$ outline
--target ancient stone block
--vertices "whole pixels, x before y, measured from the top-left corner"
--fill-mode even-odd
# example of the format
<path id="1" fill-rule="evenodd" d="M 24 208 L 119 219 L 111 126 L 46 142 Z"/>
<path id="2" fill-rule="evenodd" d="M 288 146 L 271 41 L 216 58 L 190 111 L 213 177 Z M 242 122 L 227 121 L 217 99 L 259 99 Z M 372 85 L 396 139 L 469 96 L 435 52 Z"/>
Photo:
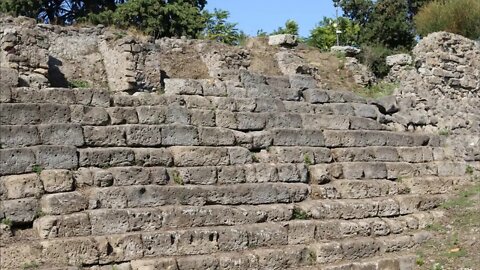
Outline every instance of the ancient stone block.
<path id="1" fill-rule="evenodd" d="M 172 166 L 173 162 L 172 156 L 168 150 L 164 148 L 134 148 L 135 158 L 135 164 L 139 166 L 143 166 L 147 167 L 152 166 Z"/>
<path id="2" fill-rule="evenodd" d="M 173 157 L 175 166 L 183 167 L 194 166 L 216 166 L 229 165 L 229 156 L 227 148 L 207 147 L 179 147 L 175 146 L 170 148 L 170 151 Z"/>
<path id="3" fill-rule="evenodd" d="M 166 107 L 156 106 L 138 106 L 140 107 L 136 107 L 138 118 L 140 124 L 160 124 L 165 123 L 167 110 Z"/>
<path id="4" fill-rule="evenodd" d="M 175 145 L 186 145 L 184 146 L 193 145 L 198 145 L 198 133 L 196 127 L 187 126 L 183 126 L 172 125 L 168 126 L 164 126 L 162 129 L 162 145 L 168 146 Z"/>
<path id="5" fill-rule="evenodd" d="M 162 145 L 162 129 L 160 126 L 138 125 L 128 125 L 126 128 L 126 141 L 129 146 L 158 146 Z"/>
<path id="6" fill-rule="evenodd" d="M 73 124 L 53 124 L 49 125 L 39 125 L 38 127 L 40 134 L 42 144 L 51 145 L 59 145 L 82 146 L 84 143 L 84 139 L 81 126 Z"/>
<path id="7" fill-rule="evenodd" d="M 125 146 L 126 144 L 125 130 L 124 126 L 83 126 L 83 132 L 85 139 L 85 144 L 88 146 Z"/>
<path id="8" fill-rule="evenodd" d="M 54 194 L 48 194 L 43 196 L 40 202 L 41 206 L 43 212 L 47 214 L 52 214 L 56 215 L 61 214 L 67 214 L 81 211 L 87 209 L 87 201 L 85 197 L 80 193 L 75 191 L 76 192 L 70 192 Z"/>
<path id="9" fill-rule="evenodd" d="M 11 174 L 19 174 L 27 172 L 31 172 L 33 166 L 36 162 L 35 155 L 31 148 L 16 148 L 12 149 L 0 149 L 0 174 L 4 175 Z"/>
<path id="10" fill-rule="evenodd" d="M 77 153 L 76 147 L 68 146 L 36 146 L 32 148 L 36 158 L 36 165 L 43 169 L 70 169 L 77 168 L 79 163 Z"/>
<path id="11" fill-rule="evenodd" d="M 19 199 L 29 197 L 39 197 L 43 192 L 43 187 L 37 174 L 25 174 L 23 175 L 17 175 L 7 176 L 0 178 L 0 184 L 3 188 L 5 190 L 4 195 L 7 199 Z"/>
<path id="12" fill-rule="evenodd" d="M 27 146 L 36 145 L 40 143 L 40 138 L 39 133 L 36 126 L 18 125 L 0 125 L 0 143 L 3 148 L 9 148 L 22 147 Z"/>
<path id="13" fill-rule="evenodd" d="M 34 198 L 26 198 L 24 199 L 9 200 L 1 201 L 0 204 L 1 208 L 4 213 L 5 218 L 13 222 L 14 224 L 19 223 L 19 224 L 32 222 L 37 216 L 39 212 L 39 204 L 38 199 Z"/>
<path id="14" fill-rule="evenodd" d="M 104 108 L 97 107 L 93 107 L 78 105 L 73 105 L 69 108 L 71 108 L 71 121 L 74 123 L 78 123 L 84 125 L 105 125 L 109 123 L 109 116 L 107 112 Z"/>
<path id="15" fill-rule="evenodd" d="M 43 187 L 46 192 L 51 193 L 63 192 L 72 191 L 74 187 L 74 181 L 72 172 L 68 170 L 45 170 L 40 173 L 40 178 L 43 184 Z"/>
<path id="16" fill-rule="evenodd" d="M 101 149 L 88 148 L 84 149 L 79 149 L 79 163 L 81 167 L 85 167 L 94 166 L 98 167 L 111 166 L 119 166 L 132 165 L 135 160 L 135 156 L 133 150 L 128 148 L 117 148 Z"/>

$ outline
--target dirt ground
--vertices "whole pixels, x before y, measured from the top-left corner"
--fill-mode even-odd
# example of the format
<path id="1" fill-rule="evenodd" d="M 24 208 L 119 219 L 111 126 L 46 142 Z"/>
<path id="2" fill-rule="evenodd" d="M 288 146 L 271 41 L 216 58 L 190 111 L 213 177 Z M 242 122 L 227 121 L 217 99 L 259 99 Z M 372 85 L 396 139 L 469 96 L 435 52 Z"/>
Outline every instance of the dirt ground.
<path id="1" fill-rule="evenodd" d="M 442 207 L 445 212 L 445 216 L 441 222 L 431 225 L 427 229 L 434 234 L 434 238 L 423 245 L 417 252 L 417 260 L 416 258 L 417 269 L 426 270 L 476 270 L 480 269 L 480 177 L 476 177 L 473 185 L 460 189 L 455 197 L 443 204 Z"/>

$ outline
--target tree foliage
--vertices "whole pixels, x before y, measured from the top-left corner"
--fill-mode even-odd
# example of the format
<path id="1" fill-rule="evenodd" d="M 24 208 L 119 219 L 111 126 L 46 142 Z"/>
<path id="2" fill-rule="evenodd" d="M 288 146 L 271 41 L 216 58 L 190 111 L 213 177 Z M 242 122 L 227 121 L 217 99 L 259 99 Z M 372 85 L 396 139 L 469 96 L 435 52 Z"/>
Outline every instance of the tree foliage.
<path id="1" fill-rule="evenodd" d="M 342 45 L 351 45 L 353 46 L 358 45 L 358 35 L 360 31 L 360 26 L 349 19 L 344 17 L 340 17 L 337 19 L 333 19 L 324 17 L 322 21 L 313 29 L 311 31 L 310 36 L 307 40 L 307 43 L 310 45 L 318 48 L 325 51 L 329 50 L 332 46 L 336 45 L 337 40 L 337 36 L 336 31 L 339 30 L 342 32 L 339 36 L 339 43 Z"/>
<path id="2" fill-rule="evenodd" d="M 476 0 L 450 0 L 443 2 L 433 2 L 421 8 L 419 13 L 414 18 L 418 33 L 422 36 L 426 36 L 430 33 L 438 31 L 445 31 L 462 35 L 471 39 L 480 39 L 480 1 Z"/>
<path id="3" fill-rule="evenodd" d="M 299 27 L 297 22 L 293 20 L 287 20 L 284 27 L 280 27 L 276 30 L 272 32 L 272 35 L 285 34 L 298 35 L 299 33 Z"/>
<path id="4" fill-rule="evenodd" d="M 245 37 L 245 34 L 240 32 L 237 28 L 237 24 L 229 22 L 227 20 L 230 14 L 228 11 L 222 10 L 214 9 L 213 13 L 204 10 L 204 16 L 206 19 L 206 24 L 205 28 L 203 32 L 203 37 L 207 39 L 214 40 L 228 44 L 233 45 L 238 45 L 240 41 L 241 37 Z"/>

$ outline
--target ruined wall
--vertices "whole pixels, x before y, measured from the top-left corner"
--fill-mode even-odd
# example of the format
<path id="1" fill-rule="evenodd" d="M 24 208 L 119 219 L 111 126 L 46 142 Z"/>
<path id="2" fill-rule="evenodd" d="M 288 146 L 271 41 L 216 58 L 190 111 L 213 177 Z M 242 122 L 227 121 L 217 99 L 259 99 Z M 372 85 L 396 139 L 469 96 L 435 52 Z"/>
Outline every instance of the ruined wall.
<path id="1" fill-rule="evenodd" d="M 18 87 L 14 74 L 0 83 L 0 269 L 13 269 L 33 267 L 41 269 L 298 269 L 314 267 L 325 269 L 413 269 L 415 262 L 414 249 L 430 237 L 425 228 L 443 216 L 437 208 L 457 186 L 469 183 L 480 168 L 480 158 L 462 160 L 445 142 L 445 137 L 426 132 L 393 131 L 396 108 L 396 100 L 371 101 L 350 92 L 318 89 L 314 69 L 287 49 L 278 49 L 278 65 L 284 76 L 267 76 L 248 71 L 250 54 L 242 48 L 227 49 L 223 44 L 211 51 L 201 41 L 175 40 L 141 40 L 126 36 L 118 36 L 101 28 L 79 30 L 73 33 L 73 40 L 89 32 L 92 39 L 90 45 L 77 51 L 61 51 L 59 45 L 68 38 L 69 33 L 56 26 L 46 30 L 59 35 L 49 40 L 49 53 L 67 64 L 58 67 L 62 74 L 70 74 L 61 70 L 78 61 L 102 58 L 103 68 L 98 64 L 99 79 L 81 66 L 82 77 L 95 85 L 103 80 L 115 89 L 79 88 Z M 169 61 L 178 55 L 190 59 L 200 51 L 204 55 L 193 60 L 200 66 L 192 78 L 183 78 L 189 71 L 175 68 Z M 8 32 L 1 31 L 3 41 Z M 30 68 L 25 74 L 33 74 Z"/>
<path id="2" fill-rule="evenodd" d="M 480 44 L 458 35 L 442 32 L 438 32 L 425 37 L 413 50 L 413 65 L 393 65 L 391 74 L 392 80 L 400 83 L 399 90 L 396 95 L 399 108 L 393 115 L 393 124 L 397 130 L 425 131 L 444 135 L 459 157 L 469 160 L 478 160 L 480 156 L 480 117 L 479 113 L 480 99 Z"/>

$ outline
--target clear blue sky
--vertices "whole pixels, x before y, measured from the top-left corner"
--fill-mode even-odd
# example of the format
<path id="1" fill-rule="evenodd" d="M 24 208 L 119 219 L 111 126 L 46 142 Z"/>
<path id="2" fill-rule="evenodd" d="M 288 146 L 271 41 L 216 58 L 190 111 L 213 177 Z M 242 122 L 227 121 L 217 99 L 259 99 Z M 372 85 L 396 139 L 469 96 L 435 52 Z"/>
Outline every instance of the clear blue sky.
<path id="1" fill-rule="evenodd" d="M 308 36 L 310 31 L 324 16 L 331 17 L 335 17 L 335 10 L 332 0 L 208 0 L 207 9 L 212 12 L 214 8 L 226 10 L 230 12 L 230 17 L 229 21 L 238 23 L 238 28 L 250 35 L 255 35 L 260 28 L 267 32 L 271 32 L 284 24 L 289 19 L 293 19 L 299 24 L 301 36 Z"/>

